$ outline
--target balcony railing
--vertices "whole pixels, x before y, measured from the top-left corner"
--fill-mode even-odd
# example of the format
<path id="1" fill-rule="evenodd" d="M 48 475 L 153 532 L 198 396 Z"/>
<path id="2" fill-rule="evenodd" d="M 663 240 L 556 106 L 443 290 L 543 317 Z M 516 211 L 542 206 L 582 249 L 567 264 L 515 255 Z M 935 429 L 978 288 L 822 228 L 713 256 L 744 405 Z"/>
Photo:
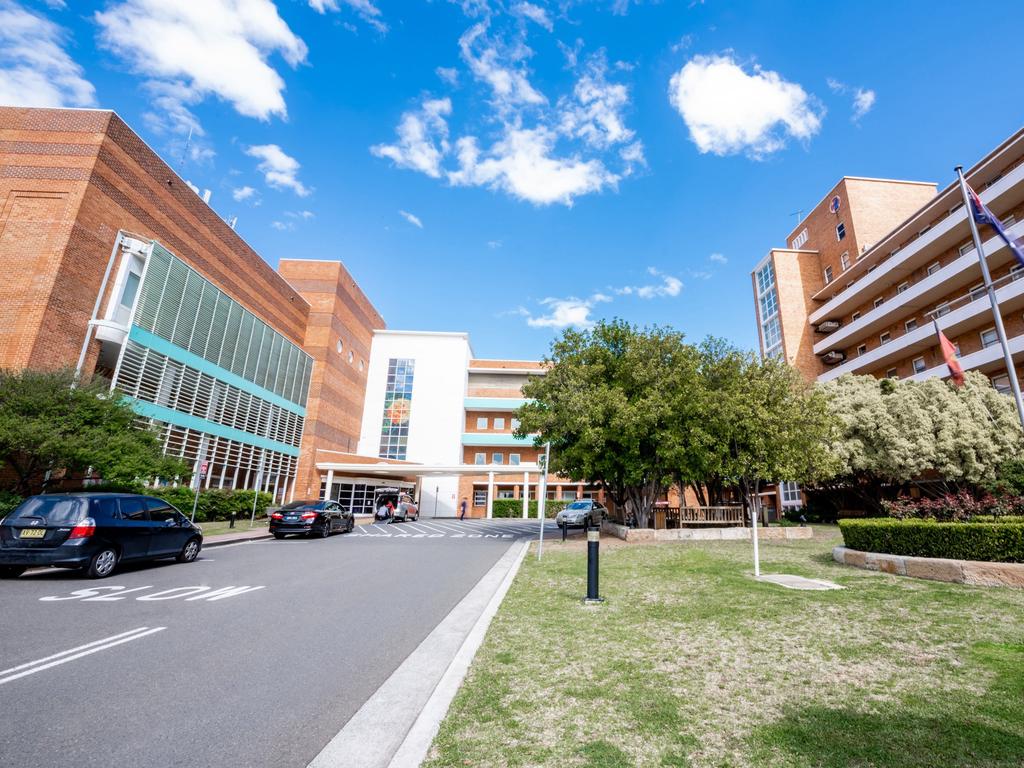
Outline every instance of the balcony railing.
<path id="1" fill-rule="evenodd" d="M 744 526 L 743 508 L 739 506 L 711 506 L 707 507 L 655 507 L 652 522 L 656 529 L 673 528 L 679 528 L 687 526 L 710 526 L 721 527 Z"/>

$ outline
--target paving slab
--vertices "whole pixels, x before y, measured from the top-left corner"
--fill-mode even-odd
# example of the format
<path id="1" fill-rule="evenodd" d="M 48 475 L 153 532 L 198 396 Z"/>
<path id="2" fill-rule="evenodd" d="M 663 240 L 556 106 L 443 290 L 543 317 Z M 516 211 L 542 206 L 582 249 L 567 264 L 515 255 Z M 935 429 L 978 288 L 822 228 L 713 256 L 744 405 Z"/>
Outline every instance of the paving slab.
<path id="1" fill-rule="evenodd" d="M 758 581 L 772 583 L 789 589 L 815 591 L 828 590 L 836 590 L 844 588 L 840 585 L 826 580 L 812 579 L 794 575 L 786 574 L 764 574 L 757 578 Z"/>

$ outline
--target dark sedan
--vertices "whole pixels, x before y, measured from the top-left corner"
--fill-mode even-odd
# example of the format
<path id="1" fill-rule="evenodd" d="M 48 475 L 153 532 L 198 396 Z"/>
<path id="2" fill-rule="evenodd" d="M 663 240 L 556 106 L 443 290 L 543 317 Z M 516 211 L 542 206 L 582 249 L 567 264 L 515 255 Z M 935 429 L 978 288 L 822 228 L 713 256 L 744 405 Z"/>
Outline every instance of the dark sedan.
<path id="1" fill-rule="evenodd" d="M 119 563 L 174 557 L 181 563 L 196 560 L 203 543 L 202 531 L 165 500 L 132 494 L 74 493 L 41 495 L 28 498 L 0 522 L 0 576 L 10 578 L 18 576 L 29 567 L 48 566 L 83 569 L 91 578 L 109 577 Z"/>
<path id="2" fill-rule="evenodd" d="M 300 534 L 312 537 L 316 536 L 326 538 L 336 531 L 351 532 L 356 524 L 352 512 L 334 501 L 295 501 L 272 513 L 270 517 L 269 530 L 278 539 L 282 539 L 289 534 Z"/>

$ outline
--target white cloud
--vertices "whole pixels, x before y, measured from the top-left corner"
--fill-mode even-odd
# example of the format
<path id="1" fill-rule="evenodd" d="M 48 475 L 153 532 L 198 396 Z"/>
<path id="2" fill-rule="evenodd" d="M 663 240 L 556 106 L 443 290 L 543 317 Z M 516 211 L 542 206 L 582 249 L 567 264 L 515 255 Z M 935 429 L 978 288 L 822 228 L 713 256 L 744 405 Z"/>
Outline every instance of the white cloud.
<path id="1" fill-rule="evenodd" d="M 876 93 L 872 90 L 868 89 L 856 88 L 854 94 L 854 107 L 853 120 L 857 121 L 872 109 L 876 100 Z"/>
<path id="2" fill-rule="evenodd" d="M 381 11 L 371 0 L 340 0 L 342 4 L 350 8 L 358 14 L 363 21 L 369 24 L 382 33 L 388 32 L 388 26 L 383 20 Z M 322 15 L 328 11 L 339 11 L 339 0 L 313 0 L 309 0 L 309 6 Z"/>
<path id="3" fill-rule="evenodd" d="M 83 70 L 70 56 L 65 49 L 69 36 L 66 30 L 40 15 L 31 12 L 10 0 L 0 0 L 0 104 L 36 107 L 92 106 L 96 103 L 94 86 L 85 78 Z"/>
<path id="4" fill-rule="evenodd" d="M 399 210 L 399 214 L 407 221 L 411 224 L 418 228 L 423 229 L 423 225 L 420 218 L 413 214 L 403 210 Z"/>
<path id="5" fill-rule="evenodd" d="M 585 299 L 575 297 L 559 298 L 545 298 L 539 302 L 547 311 L 545 315 L 535 316 L 523 307 L 516 312 L 526 317 L 526 322 L 530 327 L 561 329 L 571 326 L 582 328 L 588 328 L 593 326 L 595 321 L 591 318 L 591 314 L 596 304 L 609 301 L 609 297 L 599 293 Z"/>
<path id="6" fill-rule="evenodd" d="M 475 77 L 490 86 L 492 93 L 492 102 L 499 111 L 507 111 L 519 105 L 539 105 L 546 103 L 546 98 L 530 85 L 525 68 L 521 65 L 533 52 L 521 42 L 510 46 L 487 36 L 488 22 L 484 21 L 474 25 L 461 36 L 459 42 L 462 57 Z"/>
<path id="7" fill-rule="evenodd" d="M 238 202 L 244 201 L 250 199 L 256 194 L 256 190 L 252 187 L 247 185 L 242 187 L 233 189 L 232 194 L 233 199 Z"/>
<path id="8" fill-rule="evenodd" d="M 553 24 L 546 10 L 539 6 L 529 2 L 518 2 L 509 9 L 515 15 L 532 21 L 545 29 L 549 32 L 553 30 Z"/>
<path id="9" fill-rule="evenodd" d="M 609 83 L 606 77 L 607 67 L 603 54 L 589 60 L 585 71 L 575 85 L 572 98 L 564 97 L 558 104 L 561 114 L 561 130 L 567 135 L 580 138 L 593 147 L 603 149 L 612 145 L 631 141 L 635 135 L 634 131 L 626 127 L 623 112 L 629 104 L 629 91 L 626 85 L 619 83 Z"/>
<path id="10" fill-rule="evenodd" d="M 709 280 L 713 275 L 712 271 L 706 270 L 694 270 L 689 270 L 689 275 L 695 279 L 705 280 Z"/>
<path id="11" fill-rule="evenodd" d="M 555 132 L 542 126 L 534 129 L 507 128 L 506 134 L 487 151 L 481 152 L 476 137 L 464 137 L 457 142 L 459 170 L 448 173 L 448 179 L 454 185 L 484 186 L 504 191 L 516 198 L 541 205 L 558 202 L 570 206 L 576 196 L 598 191 L 618 181 L 618 176 L 608 171 L 602 162 L 595 159 L 583 160 L 576 156 L 558 157 L 553 155 L 556 138 Z"/>
<path id="12" fill-rule="evenodd" d="M 279 220 L 271 221 L 271 226 L 275 229 L 279 231 L 293 231 L 295 228 L 294 222 L 283 222 Z"/>
<path id="13" fill-rule="evenodd" d="M 650 299 L 658 297 L 675 297 L 680 294 L 684 286 L 683 282 L 675 276 L 665 274 L 653 267 L 648 267 L 647 272 L 653 277 L 661 278 L 659 283 L 636 286 L 624 286 L 612 289 L 618 295 L 634 295 L 642 299 Z"/>
<path id="14" fill-rule="evenodd" d="M 397 166 L 422 172 L 434 178 L 438 178 L 442 175 L 441 162 L 449 147 L 447 140 L 448 129 L 445 117 L 451 113 L 451 100 L 446 98 L 426 100 L 418 111 L 404 113 L 397 129 L 398 141 L 392 145 L 381 144 L 371 147 L 371 153 L 379 157 L 391 159 Z"/>
<path id="15" fill-rule="evenodd" d="M 435 70 L 435 74 L 443 81 L 449 85 L 454 86 L 458 85 L 458 70 L 453 67 L 437 67 Z"/>
<path id="16" fill-rule="evenodd" d="M 176 87 L 183 104 L 195 102 L 212 95 L 229 102 L 240 114 L 265 120 L 275 115 L 285 117 L 284 81 L 268 60 L 277 53 L 293 68 L 306 60 L 307 50 L 305 43 L 295 35 L 280 16 L 272 0 L 204 0 L 200 2 L 167 2 L 163 0 L 122 0 L 95 14 L 100 29 L 100 43 L 116 56 L 125 60 L 136 73 Z"/>
<path id="17" fill-rule="evenodd" d="M 710 261 L 721 264 L 725 264 L 729 261 L 725 255 L 715 252 L 717 253 L 712 253 L 709 257 Z"/>
<path id="18" fill-rule="evenodd" d="M 503 244 L 501 240 L 491 240 L 487 242 L 487 247 L 493 250 L 496 249 L 501 248 Z"/>
<path id="19" fill-rule="evenodd" d="M 829 88 L 834 92 L 840 94 L 848 94 L 852 89 L 853 111 L 851 119 L 853 122 L 857 122 L 873 108 L 876 100 L 876 94 L 874 90 L 857 87 L 852 88 L 846 84 L 842 82 L 830 77 L 826 81 Z"/>
<path id="20" fill-rule="evenodd" d="M 271 187 L 290 189 L 301 197 L 306 197 L 313 191 L 305 185 L 296 177 L 301 166 L 295 159 L 284 153 L 278 145 L 274 144 L 251 146 L 245 150 L 246 154 L 260 160 L 258 168 L 264 175 L 266 183 Z"/>
<path id="21" fill-rule="evenodd" d="M 700 152 L 727 155 L 745 151 L 755 159 L 784 148 L 787 136 L 803 140 L 809 139 L 819 131 L 825 111 L 815 98 L 806 93 L 800 85 L 783 80 L 778 73 L 755 66 L 750 74 L 729 55 L 698 55 L 691 60 L 670 79 L 669 100 L 683 118 Z"/>
<path id="22" fill-rule="evenodd" d="M 290 218 L 308 220 L 314 218 L 315 214 L 311 211 L 307 210 L 300 211 L 289 211 L 284 214 Z"/>

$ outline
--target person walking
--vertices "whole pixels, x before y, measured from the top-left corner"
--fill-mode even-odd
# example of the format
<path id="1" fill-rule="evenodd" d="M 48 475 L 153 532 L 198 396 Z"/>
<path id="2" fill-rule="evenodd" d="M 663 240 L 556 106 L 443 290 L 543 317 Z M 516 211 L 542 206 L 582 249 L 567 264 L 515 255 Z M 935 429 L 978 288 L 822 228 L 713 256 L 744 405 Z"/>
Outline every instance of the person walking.
<path id="1" fill-rule="evenodd" d="M 468 501 L 466 497 L 463 497 L 460 506 L 460 513 L 459 517 L 460 521 L 464 520 L 467 510 L 468 505 Z"/>

